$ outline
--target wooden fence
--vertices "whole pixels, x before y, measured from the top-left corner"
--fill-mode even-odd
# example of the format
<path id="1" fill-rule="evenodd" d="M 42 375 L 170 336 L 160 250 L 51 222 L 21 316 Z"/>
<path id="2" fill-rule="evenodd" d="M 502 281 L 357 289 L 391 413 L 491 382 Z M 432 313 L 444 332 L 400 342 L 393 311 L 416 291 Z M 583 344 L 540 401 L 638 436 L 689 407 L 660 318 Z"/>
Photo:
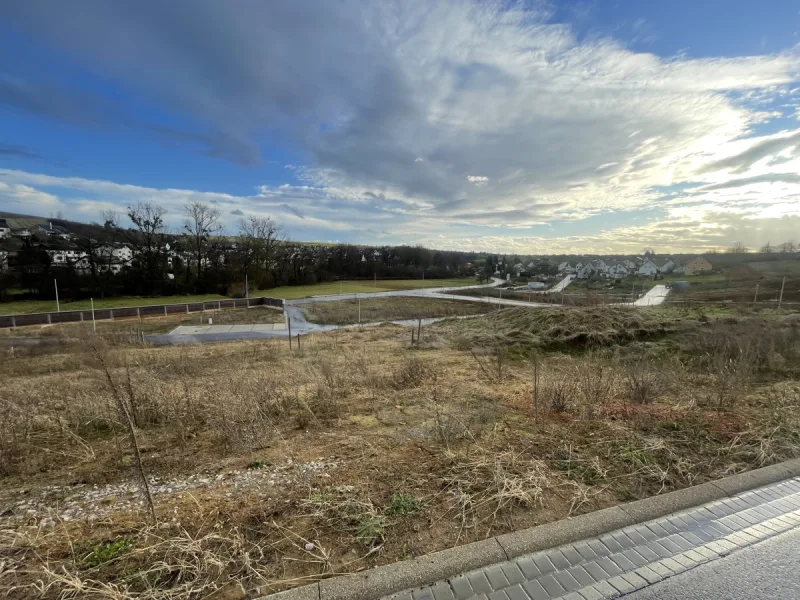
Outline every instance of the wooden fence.
<path id="1" fill-rule="evenodd" d="M 102 308 L 53 312 L 24 314 L 0 316 L 0 328 L 18 327 L 32 325 L 42 325 L 73 322 L 80 322 L 96 320 L 110 320 L 126 318 L 139 318 L 164 316 L 233 308 L 247 308 L 255 306 L 265 306 L 277 309 L 283 310 L 284 304 L 283 299 L 266 297 L 231 299 L 173 304 L 163 304 L 132 307 Z"/>

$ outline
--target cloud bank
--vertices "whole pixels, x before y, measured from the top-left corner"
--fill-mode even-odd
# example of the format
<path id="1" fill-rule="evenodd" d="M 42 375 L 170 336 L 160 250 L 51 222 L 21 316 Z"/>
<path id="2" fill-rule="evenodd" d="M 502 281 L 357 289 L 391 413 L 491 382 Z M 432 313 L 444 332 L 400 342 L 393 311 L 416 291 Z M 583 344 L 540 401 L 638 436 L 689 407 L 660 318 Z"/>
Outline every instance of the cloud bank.
<path id="1" fill-rule="evenodd" d="M 74 58 L 91 71 L 147 98 L 169 114 L 186 116 L 180 127 L 143 122 L 107 102 L 53 81 L 0 77 L 0 106 L 88 127 L 144 127 L 157 136 L 181 140 L 207 154 L 243 165 L 257 165 L 270 140 L 281 139 L 298 149 L 301 161 L 288 167 L 286 184 L 265 184 L 246 196 L 201 191 L 158 189 L 76 178 L 54 178 L 17 170 L 0 171 L 0 199 L 20 203 L 20 185 L 57 197 L 66 208 L 88 214 L 106 204 L 120 206 L 135 196 L 156 199 L 174 210 L 189 197 L 218 202 L 233 213 L 274 213 L 297 234 L 366 242 L 425 243 L 444 248 L 556 251 L 569 247 L 614 250 L 639 235 L 638 245 L 693 249 L 724 246 L 737 236 L 763 236 L 800 216 L 800 130 L 796 121 L 800 52 L 796 47 L 779 54 L 732 58 L 661 57 L 628 49 L 623 41 L 605 37 L 579 42 L 567 24 L 553 22 L 546 8 L 487 1 L 310 2 L 239 2 L 236 10 L 212 0 L 141 1 L 124 7 L 102 0 L 83 0 L 67 4 L 30 0 L 0 6 L 0 19 Z M 784 131 L 762 133 L 776 117 L 786 118 Z M 784 112 L 765 108 L 778 95 L 786 101 Z"/>

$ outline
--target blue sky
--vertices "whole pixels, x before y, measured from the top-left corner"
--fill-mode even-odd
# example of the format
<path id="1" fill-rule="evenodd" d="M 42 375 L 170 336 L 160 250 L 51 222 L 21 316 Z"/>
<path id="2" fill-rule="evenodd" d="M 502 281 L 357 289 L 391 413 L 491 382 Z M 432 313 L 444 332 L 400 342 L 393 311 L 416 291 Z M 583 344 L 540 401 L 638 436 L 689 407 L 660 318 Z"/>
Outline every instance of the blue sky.
<path id="1" fill-rule="evenodd" d="M 665 251 L 718 249 L 740 240 L 750 247 L 800 236 L 800 6 L 796 1 L 744 2 L 740 0 L 695 2 L 439 0 L 292 2 L 177 0 L 172 2 L 83 0 L 67 3 L 31 0 L 0 5 L 0 210 L 99 221 L 101 211 L 150 200 L 166 207 L 171 226 L 180 228 L 183 204 L 196 199 L 219 205 L 228 231 L 246 214 L 272 215 L 294 239 L 375 243 L 401 243 L 504 252 L 624 251 L 649 246 Z"/>

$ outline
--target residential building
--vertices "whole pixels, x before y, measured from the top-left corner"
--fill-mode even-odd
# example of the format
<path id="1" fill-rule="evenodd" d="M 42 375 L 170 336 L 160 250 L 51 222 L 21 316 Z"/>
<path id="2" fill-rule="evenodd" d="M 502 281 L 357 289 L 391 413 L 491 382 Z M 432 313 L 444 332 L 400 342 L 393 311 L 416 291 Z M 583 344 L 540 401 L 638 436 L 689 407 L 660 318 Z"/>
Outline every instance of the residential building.
<path id="1" fill-rule="evenodd" d="M 637 272 L 638 275 L 653 276 L 659 273 L 659 269 L 651 259 L 646 258 L 643 263 L 639 268 Z"/>
<path id="2" fill-rule="evenodd" d="M 672 273 L 676 265 L 671 259 L 667 259 L 659 268 L 660 272 L 665 274 Z"/>
<path id="3" fill-rule="evenodd" d="M 5 219 L 0 219 L 0 239 L 6 238 L 11 236 L 11 229 Z"/>
<path id="4" fill-rule="evenodd" d="M 629 271 L 634 271 L 636 268 L 636 263 L 628 259 L 627 259 L 623 261 L 623 264 L 627 267 Z"/>
<path id="5" fill-rule="evenodd" d="M 590 263 L 585 264 L 576 270 L 576 277 L 579 279 L 588 279 L 595 275 L 597 271 L 596 267 Z"/>
<path id="6" fill-rule="evenodd" d="M 684 274 L 689 275 L 693 275 L 713 271 L 713 266 L 704 256 L 698 256 L 684 266 Z"/>

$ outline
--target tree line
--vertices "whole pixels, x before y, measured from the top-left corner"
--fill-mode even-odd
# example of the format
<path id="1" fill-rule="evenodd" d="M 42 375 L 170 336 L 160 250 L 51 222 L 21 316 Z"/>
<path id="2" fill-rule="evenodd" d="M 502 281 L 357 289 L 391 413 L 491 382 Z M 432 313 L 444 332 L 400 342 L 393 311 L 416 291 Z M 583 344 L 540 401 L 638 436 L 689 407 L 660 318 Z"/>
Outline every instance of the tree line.
<path id="1" fill-rule="evenodd" d="M 191 201 L 184 206 L 185 222 L 180 230 L 172 232 L 165 222 L 166 210 L 157 203 L 143 202 L 128 207 L 123 217 L 113 212 L 103 213 L 103 226 L 97 226 L 90 237 L 81 237 L 73 243 L 79 255 L 56 267 L 48 253 L 52 245 L 46 240 L 28 238 L 0 273 L 0 299 L 8 300 L 11 290 L 30 298 L 53 298 L 56 278 L 62 298 L 106 297 L 120 295 L 154 296 L 184 294 L 218 293 L 223 295 L 244 296 L 246 283 L 250 292 L 288 285 L 310 284 L 341 279 L 431 278 L 474 276 L 481 255 L 469 252 L 441 251 L 409 246 L 373 246 L 305 243 L 288 240 L 281 224 L 267 216 L 244 216 L 237 221 L 234 235 L 225 235 L 220 211 L 216 206 Z M 110 265 L 120 263 L 107 249 L 124 246 L 132 250 L 132 260 L 117 272 L 112 272 Z"/>

